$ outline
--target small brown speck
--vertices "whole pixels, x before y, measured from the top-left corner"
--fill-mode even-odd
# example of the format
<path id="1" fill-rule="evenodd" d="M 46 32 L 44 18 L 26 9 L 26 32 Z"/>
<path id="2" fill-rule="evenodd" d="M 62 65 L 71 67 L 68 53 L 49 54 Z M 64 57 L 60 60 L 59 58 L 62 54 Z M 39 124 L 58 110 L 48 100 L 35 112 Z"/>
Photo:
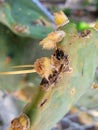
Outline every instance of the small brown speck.
<path id="1" fill-rule="evenodd" d="M 81 36 L 84 37 L 89 38 L 89 36 L 91 32 L 90 30 L 85 30 L 81 32 Z"/>
<path id="2" fill-rule="evenodd" d="M 72 88 L 70 92 L 70 96 L 73 96 L 75 93 L 75 88 Z"/>
<path id="3" fill-rule="evenodd" d="M 48 24 L 42 19 L 40 19 L 40 20 L 42 24 L 42 25 L 46 26 Z"/>
<path id="4" fill-rule="evenodd" d="M 72 45 L 71 41 L 69 44 L 70 45 Z"/>
<path id="5" fill-rule="evenodd" d="M 42 101 L 40 105 L 41 108 L 47 101 L 47 99 L 46 99 Z"/>
<path id="6" fill-rule="evenodd" d="M 41 25 L 46 26 L 48 24 L 42 19 L 38 19 L 34 21 L 33 20 L 32 24 L 37 25 Z"/>
<path id="7" fill-rule="evenodd" d="M 29 33 L 29 31 L 27 27 L 23 25 L 14 24 L 13 27 L 14 30 L 19 33 Z"/>

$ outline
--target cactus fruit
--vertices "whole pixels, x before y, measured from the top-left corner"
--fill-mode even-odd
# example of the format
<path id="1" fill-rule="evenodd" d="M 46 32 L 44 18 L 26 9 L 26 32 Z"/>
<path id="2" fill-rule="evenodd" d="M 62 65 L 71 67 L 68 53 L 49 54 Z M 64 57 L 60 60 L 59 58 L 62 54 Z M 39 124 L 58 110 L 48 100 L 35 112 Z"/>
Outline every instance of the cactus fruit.
<path id="1" fill-rule="evenodd" d="M 59 30 L 61 30 L 65 32 L 65 37 L 58 43 L 57 44 L 56 48 L 54 48 L 54 52 L 49 58 L 50 62 L 49 62 L 51 66 L 50 67 L 51 73 L 49 73 L 49 75 L 42 77 L 42 80 L 39 86 L 35 89 L 36 93 L 33 97 L 31 101 L 26 105 L 23 111 L 23 115 L 24 114 L 28 117 L 27 120 L 29 119 L 30 123 L 30 128 L 27 130 L 50 130 L 56 122 L 60 120 L 68 111 L 79 99 L 84 93 L 86 94 L 91 87 L 92 83 L 93 83 L 94 77 L 98 63 L 98 32 L 93 28 L 90 29 L 80 33 L 77 32 L 75 24 L 71 23 L 68 23 L 68 24 L 64 26 L 59 28 Z M 14 125 L 11 125 L 10 130 L 19 130 L 19 126 L 17 129 Z M 15 119 L 19 120 L 20 119 L 22 115 Z M 45 64 L 45 68 L 49 65 Z"/>

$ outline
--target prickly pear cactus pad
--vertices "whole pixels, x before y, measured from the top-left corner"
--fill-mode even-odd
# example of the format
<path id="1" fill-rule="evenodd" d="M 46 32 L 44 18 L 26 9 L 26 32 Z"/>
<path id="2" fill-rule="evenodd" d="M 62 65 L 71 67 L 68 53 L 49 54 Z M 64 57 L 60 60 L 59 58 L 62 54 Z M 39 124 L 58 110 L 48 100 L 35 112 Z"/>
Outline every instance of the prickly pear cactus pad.
<path id="1" fill-rule="evenodd" d="M 41 68 L 45 62 L 44 67 L 46 69 L 48 65 L 48 68 L 52 71 L 49 71 L 48 76 L 44 73 L 44 69 L 42 69 L 44 76 L 42 76 L 42 80 L 40 84 L 36 89 L 36 93 L 33 97 L 31 102 L 24 108 L 23 113 L 26 114 L 30 122 L 30 128 L 27 130 L 50 130 L 56 122 L 57 122 L 66 114 L 73 104 L 75 104 L 84 93 L 86 94 L 91 87 L 93 83 L 95 73 L 98 63 L 98 32 L 94 29 L 92 28 L 83 32 L 79 33 L 77 32 L 75 24 L 70 23 L 61 28 L 60 26 L 60 30 L 64 31 L 65 35 L 62 39 L 57 45 L 54 49 L 54 53 L 50 56 L 49 61 L 47 66 L 46 60 L 41 64 L 40 62 Z M 15 126 L 14 125 L 12 126 L 11 124 L 10 130 L 14 130 Z M 18 120 L 21 118 L 21 114 L 18 118 L 19 119 L 15 118 Z M 50 38 L 48 34 L 48 40 L 50 40 Z M 53 41 L 57 41 L 52 38 L 51 39 Z M 18 127 L 17 130 L 19 130 Z"/>
<path id="2" fill-rule="evenodd" d="M 3 0 L 3 1 L 1 0 L 0 3 L 0 22 L 4 24 L 9 27 L 12 31 L 18 35 L 26 37 L 36 38 L 37 39 L 44 38 L 48 33 L 52 31 L 52 29 L 43 13 L 41 11 L 31 0 L 20 0 L 22 1 L 13 0 L 15 1 L 11 0 Z"/>

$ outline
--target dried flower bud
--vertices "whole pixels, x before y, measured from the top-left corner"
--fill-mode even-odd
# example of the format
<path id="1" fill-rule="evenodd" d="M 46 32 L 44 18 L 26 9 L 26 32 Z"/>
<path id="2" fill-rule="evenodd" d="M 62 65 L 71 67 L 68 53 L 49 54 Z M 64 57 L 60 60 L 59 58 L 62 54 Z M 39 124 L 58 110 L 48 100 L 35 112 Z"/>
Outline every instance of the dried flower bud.
<path id="1" fill-rule="evenodd" d="M 11 125 L 9 129 L 10 130 L 27 130 L 30 126 L 30 122 L 28 116 L 27 118 L 27 114 L 26 116 L 23 112 L 23 114 L 19 116 L 19 117 L 12 120 Z"/>
<path id="2" fill-rule="evenodd" d="M 38 74 L 42 77 L 48 78 L 49 74 L 53 73 L 52 72 L 51 66 L 51 62 L 50 58 L 44 57 L 41 58 L 36 60 L 35 64 L 34 62 L 34 67 Z"/>
<path id="3" fill-rule="evenodd" d="M 59 31 L 51 32 L 47 37 L 40 42 L 40 45 L 42 45 L 44 49 L 52 49 L 57 47 L 57 43 L 61 41 L 65 36 L 65 32 L 62 30 Z"/>

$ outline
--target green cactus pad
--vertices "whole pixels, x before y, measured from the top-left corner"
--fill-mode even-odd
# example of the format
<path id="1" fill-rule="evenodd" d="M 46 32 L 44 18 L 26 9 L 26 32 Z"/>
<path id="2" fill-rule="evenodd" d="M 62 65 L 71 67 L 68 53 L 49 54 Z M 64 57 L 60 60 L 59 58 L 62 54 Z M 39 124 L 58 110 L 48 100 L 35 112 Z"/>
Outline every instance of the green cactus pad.
<path id="1" fill-rule="evenodd" d="M 64 32 L 65 30 L 66 35 L 63 41 L 59 43 L 58 48 L 59 48 L 63 49 L 65 53 L 69 56 L 69 62 L 70 60 L 69 66 L 74 70 L 70 73 L 63 73 L 61 77 L 62 77 L 52 88 L 50 85 L 50 88 L 45 90 L 42 89 L 42 85 L 41 87 L 40 85 L 37 91 L 38 92 L 32 100 L 32 102 L 28 104 L 25 108 L 23 112 L 27 114 L 30 119 L 31 123 L 31 127 L 30 130 L 40 129 L 45 130 L 50 130 L 56 122 L 58 122 L 69 110 L 79 99 L 84 93 L 86 94 L 91 87 L 91 86 L 93 82 L 96 69 L 97 65 L 98 65 L 97 61 L 98 57 L 98 32 L 93 29 L 87 30 L 81 33 L 78 33 L 74 24 L 69 23 L 69 24 L 64 27 Z"/>
<path id="2" fill-rule="evenodd" d="M 49 25 L 49 23 L 44 15 L 38 7 L 30 0 L 26 1 L 27 0 L 16 1 L 18 0 L 8 0 L 4 2 L 1 2 L 0 5 L 0 22 L 4 24 L 9 27 L 12 31 L 18 35 L 26 37 L 36 38 L 37 39 L 41 39 L 45 37 L 48 33 L 52 31 L 51 25 Z"/>

